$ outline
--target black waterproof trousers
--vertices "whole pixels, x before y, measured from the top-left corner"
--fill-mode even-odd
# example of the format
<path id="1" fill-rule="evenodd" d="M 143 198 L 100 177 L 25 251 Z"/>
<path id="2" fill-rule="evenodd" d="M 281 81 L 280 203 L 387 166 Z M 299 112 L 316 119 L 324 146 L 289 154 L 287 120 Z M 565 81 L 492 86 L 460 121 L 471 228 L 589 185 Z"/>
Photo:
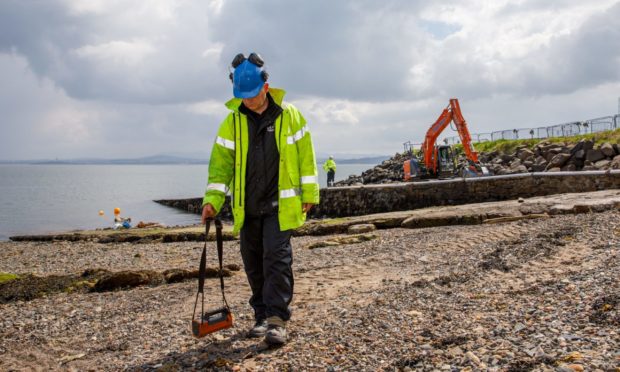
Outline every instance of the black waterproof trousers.
<path id="1" fill-rule="evenodd" d="M 290 320 L 291 314 L 289 307 L 292 299 L 294 281 L 292 269 L 292 247 L 290 243 L 292 231 L 280 231 L 277 213 L 258 217 L 246 216 L 241 233 L 241 253 L 246 274 L 252 291 L 252 295 L 249 302 L 254 310 L 256 320 L 261 320 L 273 316 L 277 316 L 286 321 Z"/>
<path id="2" fill-rule="evenodd" d="M 328 187 L 332 187 L 334 184 L 335 175 L 335 171 L 331 169 L 327 172 L 327 185 Z"/>

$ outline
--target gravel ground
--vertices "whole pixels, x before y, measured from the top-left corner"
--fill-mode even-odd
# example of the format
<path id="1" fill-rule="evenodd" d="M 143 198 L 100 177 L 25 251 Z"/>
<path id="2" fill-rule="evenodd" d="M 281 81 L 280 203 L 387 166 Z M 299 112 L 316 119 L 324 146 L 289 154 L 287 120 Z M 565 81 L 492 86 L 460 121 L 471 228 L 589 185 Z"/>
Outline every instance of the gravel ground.
<path id="1" fill-rule="evenodd" d="M 29 301 L 0 305 L 0 370 L 219 370 L 389 370 L 620 371 L 620 211 L 593 214 L 556 216 L 545 220 L 527 220 L 502 224 L 412 229 L 377 230 L 375 240 L 357 244 L 311 249 L 305 247 L 330 237 L 293 237 L 296 276 L 293 318 L 288 327 L 290 343 L 280 348 L 267 350 L 261 342 L 245 338 L 245 332 L 253 321 L 248 303 L 249 288 L 242 271 L 227 280 L 227 296 L 236 317 L 236 327 L 199 340 L 191 337 L 188 330 L 197 283 L 190 282 L 107 293 L 61 294 Z M 0 243 L 0 272 L 27 273 L 42 275 L 78 273 L 87 268 L 163 270 L 173 268 L 195 268 L 200 252 L 200 243 L 145 244 L 47 243 Z M 225 242 L 225 262 L 241 264 L 237 242 Z M 209 279 L 206 297 L 219 306 L 218 282 Z"/>

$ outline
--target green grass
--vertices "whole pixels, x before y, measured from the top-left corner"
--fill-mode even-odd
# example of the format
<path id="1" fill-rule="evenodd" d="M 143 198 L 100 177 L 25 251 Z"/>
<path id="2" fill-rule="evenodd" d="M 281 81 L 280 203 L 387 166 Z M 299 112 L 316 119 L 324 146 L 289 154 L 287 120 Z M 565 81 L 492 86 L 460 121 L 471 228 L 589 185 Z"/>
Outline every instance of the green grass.
<path id="1" fill-rule="evenodd" d="M 594 141 L 595 145 L 599 145 L 607 142 L 612 143 L 620 143 L 620 129 L 615 129 L 617 130 L 565 137 L 558 137 L 543 139 L 529 139 L 507 140 L 500 140 L 483 142 L 474 144 L 474 148 L 479 152 L 488 152 L 497 151 L 501 153 L 514 153 L 516 148 L 520 146 L 525 145 L 530 148 L 543 141 L 551 143 L 571 144 L 576 143 L 582 139 Z M 457 151 L 462 151 L 462 145 L 458 145 Z"/>
<path id="2" fill-rule="evenodd" d="M 19 278 L 19 276 L 14 274 L 0 272 L 0 284 L 14 280 Z"/>

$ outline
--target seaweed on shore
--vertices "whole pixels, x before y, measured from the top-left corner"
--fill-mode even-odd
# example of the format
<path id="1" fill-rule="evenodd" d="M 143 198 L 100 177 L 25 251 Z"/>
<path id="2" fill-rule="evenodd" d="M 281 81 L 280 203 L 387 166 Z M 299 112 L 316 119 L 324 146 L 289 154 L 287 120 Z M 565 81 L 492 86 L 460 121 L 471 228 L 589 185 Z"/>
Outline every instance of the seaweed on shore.
<path id="1" fill-rule="evenodd" d="M 160 273 L 149 270 L 127 271 L 111 272 L 104 269 L 87 269 L 80 275 L 53 275 L 42 277 L 29 274 L 17 276 L 11 280 L 0 283 L 0 305 L 16 301 L 30 301 L 34 299 L 57 293 L 76 293 L 99 292 L 129 289 L 144 285 L 151 286 L 174 283 L 198 277 L 198 270 L 171 269 Z M 225 266 L 222 274 L 226 277 L 232 276 L 232 271 L 240 271 L 240 265 L 231 264 Z M 206 278 L 217 278 L 219 270 L 215 268 L 206 268 Z"/>

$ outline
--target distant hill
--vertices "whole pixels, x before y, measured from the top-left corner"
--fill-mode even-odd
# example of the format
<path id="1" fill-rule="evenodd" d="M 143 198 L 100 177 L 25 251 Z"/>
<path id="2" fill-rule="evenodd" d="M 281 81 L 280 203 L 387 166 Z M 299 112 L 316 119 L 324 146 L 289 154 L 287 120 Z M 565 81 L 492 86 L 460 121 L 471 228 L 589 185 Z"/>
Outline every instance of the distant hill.
<path id="1" fill-rule="evenodd" d="M 390 159 L 390 156 L 384 155 L 386 156 L 379 156 L 367 157 L 348 159 L 338 159 L 336 156 L 334 159 L 336 162 L 336 164 L 379 164 L 385 160 Z M 326 158 L 319 158 L 316 163 L 322 164 L 328 159 Z"/>
<path id="2" fill-rule="evenodd" d="M 56 159 L 19 160 L 15 161 L 0 161 L 0 164 L 22 164 L 57 165 L 164 165 L 187 164 L 208 164 L 210 159 L 200 159 L 169 155 L 155 155 L 146 157 L 136 158 L 105 159 L 97 158 Z M 355 158 L 348 158 L 342 159 L 335 157 L 336 164 L 378 164 L 391 157 L 390 156 L 378 156 Z M 327 157 L 317 159 L 317 164 L 323 164 L 327 159 Z"/>
<path id="3" fill-rule="evenodd" d="M 163 165 L 186 164 L 208 164 L 209 160 L 205 159 L 184 158 L 184 157 L 165 155 L 155 155 L 146 157 L 138 158 L 105 159 L 95 158 L 60 159 L 48 160 L 50 159 L 38 160 L 10 161 L 0 161 L 0 163 L 7 164 L 32 164 L 63 165 L 146 165 Z"/>

